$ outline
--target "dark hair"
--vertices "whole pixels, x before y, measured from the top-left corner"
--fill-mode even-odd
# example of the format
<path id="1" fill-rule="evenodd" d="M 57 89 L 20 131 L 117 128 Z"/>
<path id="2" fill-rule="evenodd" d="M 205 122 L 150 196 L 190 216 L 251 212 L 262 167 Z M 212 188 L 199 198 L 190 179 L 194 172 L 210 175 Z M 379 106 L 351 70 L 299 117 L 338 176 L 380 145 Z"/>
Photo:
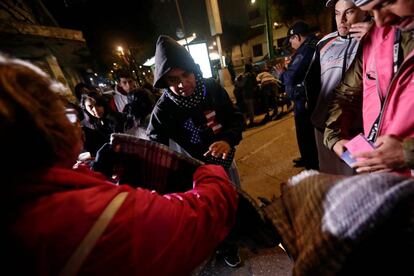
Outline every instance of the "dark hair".
<path id="1" fill-rule="evenodd" d="M 304 21 L 301 20 L 297 21 L 289 28 L 287 36 L 288 37 L 295 35 L 299 35 L 305 37 L 312 33 L 311 32 L 310 27 L 305 21 Z"/>
<path id="2" fill-rule="evenodd" d="M 142 88 L 146 89 L 152 93 L 154 92 L 154 88 L 152 84 L 147 81 L 145 81 L 142 86 Z"/>
<path id="3" fill-rule="evenodd" d="M 250 63 L 244 65 L 246 66 L 244 68 L 246 73 L 247 72 L 252 72 L 253 71 L 253 67 L 252 64 L 248 64 Z"/>
<path id="4" fill-rule="evenodd" d="M 82 82 L 79 82 L 74 88 L 75 92 L 75 96 L 79 103 L 81 100 L 82 95 L 89 92 L 89 88 L 88 85 Z"/>
<path id="5" fill-rule="evenodd" d="M 131 79 L 133 78 L 131 74 L 128 71 L 120 69 L 121 70 L 116 71 L 115 76 L 117 81 L 119 82 L 121 78 L 131 78 Z"/>
<path id="6" fill-rule="evenodd" d="M 126 116 L 127 121 L 126 126 L 127 128 L 131 128 L 134 120 L 144 121 L 148 115 L 152 112 L 155 104 L 155 99 L 151 92 L 144 88 L 138 88 L 131 91 L 128 95 L 128 103 L 124 108 L 123 112 Z"/>
<path id="7" fill-rule="evenodd" d="M 90 92 L 90 93 L 82 95 L 81 103 L 80 103 L 82 108 L 86 110 L 86 108 L 85 103 L 86 99 L 93 99 L 97 105 L 102 106 L 106 108 L 107 106 L 107 102 L 106 102 L 104 97 L 100 93 L 94 92 Z"/>
<path id="8" fill-rule="evenodd" d="M 39 172 L 51 166 L 58 164 L 68 166 L 71 162 L 75 163 L 78 152 L 74 150 L 77 145 L 81 146 L 81 137 L 79 128 L 70 123 L 65 113 L 65 107 L 56 90 L 57 85 L 44 73 L 38 68 L 30 64 L 17 59 L 8 59 L 0 56 L 0 144 L 3 145 L 2 154 L 8 157 L 8 161 L 2 166 L 2 170 L 8 175 L 17 178 L 24 175 L 13 173 L 17 170 L 25 174 Z"/>

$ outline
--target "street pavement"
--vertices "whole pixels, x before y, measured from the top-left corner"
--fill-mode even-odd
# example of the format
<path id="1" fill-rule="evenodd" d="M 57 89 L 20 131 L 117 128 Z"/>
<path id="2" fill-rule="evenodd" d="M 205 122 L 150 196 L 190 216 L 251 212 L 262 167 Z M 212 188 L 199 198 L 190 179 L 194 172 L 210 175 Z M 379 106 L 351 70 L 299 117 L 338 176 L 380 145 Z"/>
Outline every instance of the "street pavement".
<path id="1" fill-rule="evenodd" d="M 288 113 L 278 120 L 269 122 L 265 125 L 249 129 L 243 133 L 243 139 L 241 143 L 237 148 L 235 157 L 241 178 L 242 188 L 255 199 L 262 197 L 269 199 L 280 196 L 280 184 L 287 181 L 290 177 L 300 172 L 302 169 L 293 167 L 292 159 L 299 157 L 294 124 L 293 113 Z M 235 268 L 231 268 L 226 265 L 223 260 L 217 259 L 215 255 L 209 260 L 198 268 L 193 274 L 198 276 L 211 275 L 234 275 L 238 276 L 253 275 L 257 276 L 278 275 L 282 276 L 287 275 L 291 275 L 292 267 L 292 263 L 285 251 L 280 247 L 252 252 L 248 248 L 240 247 L 240 254 L 243 261 L 241 266 Z M 256 116 L 255 122 L 259 122 L 264 116 Z"/>

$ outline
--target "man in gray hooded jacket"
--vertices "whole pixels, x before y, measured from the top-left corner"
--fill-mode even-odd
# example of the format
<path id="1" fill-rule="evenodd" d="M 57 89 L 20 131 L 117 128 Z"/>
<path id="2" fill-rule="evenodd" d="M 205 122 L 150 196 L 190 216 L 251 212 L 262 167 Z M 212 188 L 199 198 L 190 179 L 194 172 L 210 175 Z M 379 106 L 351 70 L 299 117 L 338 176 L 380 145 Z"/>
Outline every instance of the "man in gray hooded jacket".
<path id="1" fill-rule="evenodd" d="M 352 0 L 329 0 L 326 4 L 327 7 L 334 7 L 337 31 L 331 33 L 322 38 L 318 43 L 316 56 L 312 68 L 312 72 L 308 78 L 321 79 L 317 84 L 313 80 L 307 81 L 309 91 L 320 91 L 316 103 L 311 119 L 315 129 L 315 135 L 318 152 L 319 168 L 321 172 L 334 174 L 353 175 L 353 170 L 347 164 L 341 161 L 337 155 L 324 146 L 323 139 L 325 124 L 328 114 L 328 105 L 330 97 L 342 79 L 346 71 L 352 62 L 357 52 L 360 39 L 370 27 L 372 22 L 362 22 L 369 18 L 367 13 L 362 11 L 356 7 Z M 362 129 L 361 120 L 355 122 L 352 127 L 357 134 Z"/>

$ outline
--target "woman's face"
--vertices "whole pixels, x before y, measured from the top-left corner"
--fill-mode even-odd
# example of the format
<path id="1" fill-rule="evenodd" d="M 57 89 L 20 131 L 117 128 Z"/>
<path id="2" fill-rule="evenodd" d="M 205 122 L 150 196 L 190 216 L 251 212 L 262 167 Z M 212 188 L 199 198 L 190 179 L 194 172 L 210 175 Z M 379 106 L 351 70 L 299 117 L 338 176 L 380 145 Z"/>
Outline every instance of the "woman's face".
<path id="1" fill-rule="evenodd" d="M 104 115 L 104 107 L 100 105 L 97 105 L 94 99 L 90 98 L 86 98 L 84 104 L 87 112 L 93 116 L 97 118 L 102 118 Z"/>
<path id="2" fill-rule="evenodd" d="M 170 90 L 177 95 L 186 97 L 191 96 L 194 92 L 196 86 L 196 82 L 195 75 L 191 72 L 186 71 L 178 68 L 173 68 L 175 69 L 170 70 L 165 77 L 165 80 Z"/>

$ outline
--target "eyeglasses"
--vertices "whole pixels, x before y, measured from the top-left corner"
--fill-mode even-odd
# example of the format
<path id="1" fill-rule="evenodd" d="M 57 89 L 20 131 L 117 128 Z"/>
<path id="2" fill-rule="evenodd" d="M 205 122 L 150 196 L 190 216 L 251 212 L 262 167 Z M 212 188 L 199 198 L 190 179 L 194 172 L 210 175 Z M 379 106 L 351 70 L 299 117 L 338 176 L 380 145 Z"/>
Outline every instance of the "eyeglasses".
<path id="1" fill-rule="evenodd" d="M 72 124 L 76 124 L 78 121 L 78 115 L 76 110 L 72 108 L 66 108 L 65 110 L 65 114 L 67 118 Z"/>

